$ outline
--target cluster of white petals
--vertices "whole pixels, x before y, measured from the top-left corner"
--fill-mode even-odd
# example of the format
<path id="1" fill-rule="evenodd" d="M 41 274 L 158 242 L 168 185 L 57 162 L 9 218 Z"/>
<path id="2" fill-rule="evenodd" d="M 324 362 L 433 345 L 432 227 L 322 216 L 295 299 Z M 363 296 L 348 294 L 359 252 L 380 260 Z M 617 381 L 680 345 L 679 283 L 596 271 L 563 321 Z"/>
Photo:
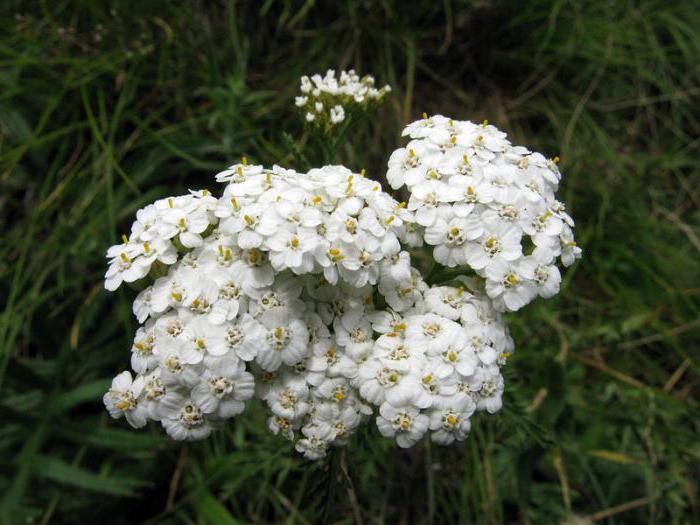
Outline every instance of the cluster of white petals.
<path id="1" fill-rule="evenodd" d="M 129 236 L 123 235 L 121 244 L 111 246 L 107 253 L 109 267 L 105 277 L 105 288 L 110 291 L 114 291 L 124 282 L 130 283 L 145 278 L 155 264 L 172 265 L 178 258 L 178 246 L 186 249 L 200 246 L 203 242 L 202 234 L 217 220 L 213 212 L 218 201 L 206 189 L 185 195 L 162 199 L 138 211 Z"/>
<path id="2" fill-rule="evenodd" d="M 391 87 L 387 85 L 379 89 L 375 87 L 375 80 L 370 74 L 360 78 L 354 70 L 342 71 L 338 78 L 334 70 L 328 70 L 324 76 L 317 74 L 310 77 L 306 76 L 301 77 L 300 90 L 301 94 L 295 98 L 295 105 L 304 112 L 306 122 L 314 127 L 327 130 L 343 122 L 347 113 L 357 110 L 366 111 L 377 105 L 391 91 Z"/>
<path id="3" fill-rule="evenodd" d="M 513 146 L 502 132 L 487 122 L 478 125 L 468 121 L 456 121 L 440 115 L 428 117 L 407 126 L 402 134 L 411 138 L 406 147 L 395 150 L 389 159 L 387 178 L 393 189 L 406 185 L 411 195 L 407 208 L 415 213 L 416 220 L 425 230 L 424 237 L 427 244 L 434 246 L 433 256 L 436 262 L 449 267 L 468 266 L 485 279 L 487 292 L 498 311 L 517 310 L 538 296 L 548 298 L 558 293 L 562 275 L 555 263 L 558 258 L 565 267 L 570 265 L 582 254 L 573 238 L 573 221 L 555 195 L 561 176 L 555 160 L 550 160 L 521 146 Z"/>
<path id="4" fill-rule="evenodd" d="M 408 204 L 398 202 L 375 181 L 340 166 L 327 166 L 302 173 L 276 166 L 270 169 L 243 161 L 215 175 L 226 186 L 220 199 L 205 190 L 163 199 L 139 211 L 129 236 L 109 250 L 105 287 L 112 291 L 125 282 L 141 288 L 132 308 L 140 324 L 131 349 L 131 370 L 117 375 L 103 400 L 113 418 L 124 416 L 134 428 L 157 420 L 174 440 L 201 440 L 224 422 L 244 412 L 245 402 L 257 397 L 269 407 L 268 429 L 294 442 L 296 449 L 310 459 L 322 458 L 331 446 L 344 446 L 362 422 L 374 416 L 379 432 L 403 447 L 411 447 L 427 434 L 439 445 L 467 439 L 475 411 L 493 413 L 501 409 L 504 384 L 500 369 L 515 348 L 500 312 L 518 309 L 538 294 L 547 297 L 558 291 L 560 276 L 554 258 L 569 266 L 580 253 L 573 240 L 572 221 L 554 195 L 560 175 L 553 163 L 523 148 L 511 146 L 495 127 L 434 117 L 409 125 L 405 132 L 414 140 L 390 156 L 388 178 L 394 189 L 406 185 L 411 195 Z M 470 266 L 475 277 L 462 276 L 430 286 L 412 263 L 409 252 L 424 243 L 434 246 L 434 259 L 443 266 Z M 354 96 L 355 76 L 302 79 L 307 94 L 323 88 Z"/>

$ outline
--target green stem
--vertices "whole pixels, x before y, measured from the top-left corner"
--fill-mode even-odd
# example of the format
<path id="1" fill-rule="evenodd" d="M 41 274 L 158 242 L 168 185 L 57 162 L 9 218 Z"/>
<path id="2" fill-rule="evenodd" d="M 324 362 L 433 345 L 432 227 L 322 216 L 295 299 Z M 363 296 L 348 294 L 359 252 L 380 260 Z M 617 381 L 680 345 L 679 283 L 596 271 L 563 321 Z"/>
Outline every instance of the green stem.
<path id="1" fill-rule="evenodd" d="M 328 475 L 326 489 L 326 495 L 323 510 L 321 523 L 329 523 L 328 517 L 331 509 L 331 503 L 336 497 L 338 486 L 337 481 L 340 459 L 340 449 L 337 447 L 332 447 L 328 454 Z"/>

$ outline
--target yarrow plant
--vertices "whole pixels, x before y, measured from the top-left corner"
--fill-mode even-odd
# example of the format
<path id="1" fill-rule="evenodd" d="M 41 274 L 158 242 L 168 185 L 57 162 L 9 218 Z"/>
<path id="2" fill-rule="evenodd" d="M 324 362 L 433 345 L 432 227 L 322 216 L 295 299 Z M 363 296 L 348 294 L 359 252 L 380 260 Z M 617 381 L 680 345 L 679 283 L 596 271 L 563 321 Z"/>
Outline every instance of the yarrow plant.
<path id="1" fill-rule="evenodd" d="M 312 127 L 326 133 L 346 120 L 346 115 L 354 113 L 367 113 L 379 105 L 392 89 L 387 85 L 379 89 L 375 88 L 375 79 L 369 75 L 360 78 L 354 70 L 342 71 L 337 79 L 335 70 L 328 70 L 324 76 L 317 74 L 310 77 L 304 75 L 301 79 L 300 90 L 301 94 L 295 98 L 295 104 L 304 114 L 304 120 Z"/>
<path id="2" fill-rule="evenodd" d="M 573 222 L 554 194 L 561 176 L 555 162 L 515 145 L 493 126 L 427 116 L 404 129 L 411 142 L 390 154 L 387 179 L 394 190 L 405 186 L 410 196 L 408 203 L 398 202 L 376 181 L 343 166 L 329 165 L 303 173 L 278 166 L 267 168 L 244 160 L 215 175 L 224 188 L 219 198 L 206 189 L 161 199 L 139 211 L 128 236 L 107 251 L 109 265 L 104 286 L 113 291 L 125 282 L 141 288 L 132 307 L 139 324 L 131 350 L 131 370 L 118 374 L 103 400 L 112 417 L 124 417 L 135 428 L 157 420 L 174 440 L 200 440 L 245 410 L 246 403 L 257 397 L 269 407 L 269 430 L 294 442 L 296 449 L 310 459 L 322 458 L 331 446 L 344 446 L 362 423 L 373 417 L 381 434 L 408 448 L 428 434 L 434 442 L 444 445 L 467 439 L 474 412 L 497 413 L 505 386 L 500 370 L 515 349 L 501 313 L 517 310 L 537 296 L 549 297 L 558 292 L 561 277 L 556 261 L 568 266 L 582 253 L 573 240 Z M 313 96 L 373 97 L 369 82 L 343 72 L 339 84 L 331 73 L 302 80 L 302 91 Z M 430 248 L 438 268 L 455 268 L 424 277 L 410 255 Z"/>

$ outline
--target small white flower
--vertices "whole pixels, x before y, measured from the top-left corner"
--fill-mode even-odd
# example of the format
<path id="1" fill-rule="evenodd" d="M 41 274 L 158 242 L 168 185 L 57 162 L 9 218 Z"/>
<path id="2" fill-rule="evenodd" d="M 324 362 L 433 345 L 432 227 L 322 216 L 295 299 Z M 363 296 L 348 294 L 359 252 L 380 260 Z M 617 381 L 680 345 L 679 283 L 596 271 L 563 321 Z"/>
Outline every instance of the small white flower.
<path id="1" fill-rule="evenodd" d="M 541 297 L 548 298 L 556 295 L 559 291 L 561 280 L 561 275 L 559 270 L 553 263 L 553 259 L 547 250 L 543 250 L 536 248 L 532 255 L 524 257 L 519 263 L 519 269 L 524 278 L 528 279 L 534 282 L 538 292 Z"/>
<path id="2" fill-rule="evenodd" d="M 169 394 L 162 400 L 162 408 L 163 416 L 160 422 L 166 430 L 167 434 L 177 441 L 190 440 L 198 440 L 203 439 L 209 436 L 213 428 L 200 406 L 193 400 L 187 397 L 177 394 Z"/>
<path id="3" fill-rule="evenodd" d="M 392 309 L 398 312 L 404 312 L 415 306 L 418 302 L 422 301 L 422 289 L 425 285 L 416 270 L 412 269 L 411 279 L 397 283 L 392 279 L 380 281 L 378 288 L 380 292 L 384 297 L 386 301 Z"/>
<path id="4" fill-rule="evenodd" d="M 158 363 L 158 358 L 154 352 L 156 336 L 154 322 L 150 321 L 148 325 L 140 327 L 137 331 L 134 341 L 132 345 L 131 366 L 135 372 L 142 374 L 150 372 Z"/>
<path id="5" fill-rule="evenodd" d="M 247 158 L 243 158 L 243 163 L 235 164 L 225 170 L 215 175 L 216 182 L 224 182 L 241 183 L 245 181 L 247 177 L 262 173 L 263 167 L 259 165 L 254 165 L 248 164 Z"/>
<path id="6" fill-rule="evenodd" d="M 321 384 L 327 377 L 336 377 L 353 378 L 357 376 L 358 370 L 357 364 L 336 345 L 332 341 L 328 341 L 326 344 L 318 345 L 314 348 L 314 354 L 311 358 L 308 365 L 306 379 L 309 384 L 317 386 Z"/>
<path id="7" fill-rule="evenodd" d="M 477 270 L 485 269 L 488 273 L 488 268 L 493 265 L 513 261 L 520 257 L 522 253 L 521 242 L 521 233 L 514 227 L 503 224 L 497 224 L 495 225 L 487 224 L 483 233 L 475 242 L 469 244 L 466 249 L 466 259 L 468 264 L 473 268 Z"/>
<path id="8" fill-rule="evenodd" d="M 268 206 L 262 203 L 256 203 L 245 206 L 242 210 L 240 214 L 230 223 L 225 233 L 236 234 L 236 242 L 239 247 L 244 250 L 249 250 L 254 248 L 258 248 L 262 245 L 265 238 L 275 233 L 280 224 L 273 213 L 269 213 Z"/>
<path id="9" fill-rule="evenodd" d="M 380 271 L 380 278 L 386 283 L 393 282 L 397 283 L 411 279 L 411 273 L 410 256 L 408 252 L 403 251 L 382 261 Z"/>
<path id="10" fill-rule="evenodd" d="M 208 368 L 202 376 L 201 382 L 192 389 L 191 397 L 204 413 L 211 413 L 223 419 L 231 418 L 241 413 L 244 408 L 244 402 L 253 396 L 255 389 L 253 376 L 244 370 L 242 365 L 236 367 L 234 372 L 230 372 L 228 365 L 223 361 L 219 361 Z"/>
<path id="11" fill-rule="evenodd" d="M 268 420 L 268 429 L 275 435 L 281 434 L 286 439 L 290 441 L 294 439 L 294 431 L 298 429 L 299 425 L 278 416 L 271 416 Z"/>
<path id="12" fill-rule="evenodd" d="M 183 339 L 188 341 L 194 351 L 201 353 L 203 357 L 207 355 L 216 356 L 221 356 L 225 354 L 229 351 L 229 345 L 227 341 L 227 332 L 224 326 L 212 324 L 206 318 L 198 317 L 191 320 L 187 325 L 183 334 Z"/>
<path id="13" fill-rule="evenodd" d="M 431 438 L 433 442 L 443 445 L 448 445 L 455 441 L 463 441 L 469 434 L 471 427 L 470 418 L 476 408 L 474 402 L 466 395 L 458 395 L 452 397 L 444 407 L 431 411 L 429 427 L 432 431 Z"/>
<path id="14" fill-rule="evenodd" d="M 152 292 L 152 286 L 150 286 L 139 292 L 139 293 L 134 301 L 132 310 L 135 316 L 140 323 L 144 323 L 149 317 L 154 315 L 155 313 L 151 304 Z"/>
<path id="15" fill-rule="evenodd" d="M 561 260 L 563 265 L 567 267 L 572 265 L 576 260 L 582 256 L 582 250 L 576 243 L 573 236 L 573 233 L 569 225 L 564 225 L 560 238 L 561 246 Z"/>
<path id="16" fill-rule="evenodd" d="M 337 124 L 342 122 L 345 118 L 345 113 L 344 108 L 340 105 L 336 105 L 330 109 L 330 120 L 333 124 Z"/>
<path id="17" fill-rule="evenodd" d="M 367 360 L 359 365 L 358 374 L 359 391 L 361 396 L 369 402 L 376 405 L 383 403 L 389 395 L 398 400 L 411 396 L 414 385 L 410 380 L 410 366 L 400 367 L 391 362 L 385 364 L 382 360 L 376 358 Z M 404 347 L 398 347 L 398 351 L 405 351 Z M 396 390 L 396 394 L 391 394 Z"/>
<path id="18" fill-rule="evenodd" d="M 108 257 L 112 258 L 108 269 L 105 275 L 105 288 L 109 291 L 114 291 L 124 282 L 130 283 L 146 277 L 150 269 L 151 263 L 140 256 L 139 250 L 129 243 L 122 245 L 113 246 L 108 253 Z"/>
<path id="19" fill-rule="evenodd" d="M 372 328 L 369 320 L 361 309 L 354 309 L 336 318 L 333 324 L 337 343 L 341 345 L 350 357 L 356 360 L 368 355 L 372 351 L 374 344 Z"/>
<path id="20" fill-rule="evenodd" d="M 302 93 L 306 93 L 310 92 L 313 88 L 308 76 L 302 76 L 301 79 L 301 85 L 300 89 Z"/>
<path id="21" fill-rule="evenodd" d="M 198 365 L 203 361 L 203 356 L 201 352 L 197 350 L 195 345 L 181 339 L 172 339 L 168 341 L 158 341 L 156 348 L 161 369 L 161 381 L 168 387 L 191 387 L 195 385 L 199 382 L 200 371 Z"/>
<path id="22" fill-rule="evenodd" d="M 441 204 L 453 201 L 457 199 L 457 195 L 453 188 L 438 180 L 427 180 L 416 185 L 413 190 L 408 205 L 408 209 L 416 212 L 416 222 L 422 226 L 429 227 L 433 225 L 438 219 L 438 210 L 441 206 Z"/>
<path id="23" fill-rule="evenodd" d="M 499 375 L 497 377 L 493 377 L 483 381 L 481 388 L 478 392 L 477 410 L 485 410 L 492 414 L 500 410 L 502 406 L 502 396 L 504 389 L 504 384 L 503 377 Z"/>
<path id="24" fill-rule="evenodd" d="M 309 393 L 308 387 L 302 378 L 284 377 L 273 385 L 265 398 L 273 413 L 277 416 L 286 420 L 293 421 L 299 419 L 308 413 L 311 408 L 307 400 Z"/>
<path id="25" fill-rule="evenodd" d="M 136 217 L 136 221 L 132 224 L 131 233 L 131 238 L 137 240 L 144 242 L 148 241 L 152 241 L 158 237 L 157 227 L 156 226 L 159 219 L 159 212 L 155 205 L 149 204 L 145 208 L 137 210 Z"/>
<path id="26" fill-rule="evenodd" d="M 261 324 L 247 313 L 243 315 L 238 323 L 230 323 L 225 328 L 225 338 L 228 348 L 237 356 L 244 361 L 252 361 L 256 356 L 260 347 L 264 345 L 265 329 Z"/>
<path id="27" fill-rule="evenodd" d="M 314 266 L 314 254 L 322 243 L 322 239 L 312 230 L 296 232 L 292 232 L 284 229 L 280 229 L 267 240 L 267 245 L 270 250 L 270 262 L 276 271 L 280 271 L 287 268 L 299 274 L 310 273 Z"/>
<path id="28" fill-rule="evenodd" d="M 201 211 L 196 211 L 190 212 L 186 209 L 178 208 L 164 210 L 163 215 L 162 222 L 159 227 L 159 233 L 165 239 L 169 239 L 177 236 L 182 245 L 188 248 L 193 248 L 202 245 L 202 238 L 201 234 L 206 230 L 209 225 L 209 219 L 206 213 Z"/>
<path id="29" fill-rule="evenodd" d="M 380 407 L 380 414 L 377 418 L 377 425 L 381 434 L 386 437 L 395 437 L 397 444 L 402 448 L 408 448 L 414 445 L 421 439 L 427 430 L 429 425 L 429 417 L 421 412 L 416 407 L 395 407 L 388 403 L 383 403 Z"/>
<path id="30" fill-rule="evenodd" d="M 425 302 L 426 306 L 431 312 L 451 320 L 459 320 L 463 307 L 471 297 L 470 293 L 465 291 L 464 288 L 457 288 L 444 286 L 432 287 L 425 292 Z"/>
<path id="31" fill-rule="evenodd" d="M 113 418 L 117 418 L 124 416 L 131 425 L 135 428 L 143 427 L 146 423 L 146 414 L 142 407 L 140 407 L 139 398 L 143 389 L 144 383 L 143 377 L 137 376 L 132 382 L 132 376 L 128 371 L 124 371 L 113 379 L 111 387 L 107 393 L 103 396 L 103 402 Z"/>
<path id="32" fill-rule="evenodd" d="M 346 445 L 352 433 L 358 426 L 363 418 L 359 408 L 352 403 L 325 402 L 316 405 L 314 412 L 314 426 L 318 427 L 327 440 L 331 442 L 335 445 Z"/>
<path id="33" fill-rule="evenodd" d="M 409 317 L 407 320 L 408 326 L 406 330 L 406 343 L 413 347 L 424 348 L 426 352 L 437 354 L 444 352 L 459 334 L 460 328 L 458 324 L 451 320 L 442 317 L 438 315 L 429 313 L 421 316 Z"/>
<path id="34" fill-rule="evenodd" d="M 495 259 L 486 269 L 486 274 L 488 278 L 486 282 L 486 290 L 488 294 L 495 302 L 498 309 L 501 301 L 505 305 L 505 309 L 512 311 L 516 311 L 532 300 L 537 293 L 537 290 L 532 281 L 528 281 L 520 265 L 516 266 L 509 263 L 501 259 Z"/>
<path id="35" fill-rule="evenodd" d="M 302 429 L 303 437 L 296 442 L 295 446 L 296 450 L 304 455 L 307 459 L 314 460 L 323 458 L 326 454 L 332 434 L 330 429 L 316 426 L 307 426 Z"/>
<path id="36" fill-rule="evenodd" d="M 436 165 L 441 157 L 441 152 L 435 145 L 422 141 L 413 141 L 408 144 L 406 148 L 400 148 L 394 151 L 390 157 L 388 164 L 387 180 L 393 189 L 397 189 L 406 184 L 410 187 L 419 182 L 426 180 L 426 173 Z"/>
<path id="37" fill-rule="evenodd" d="M 309 336 L 307 327 L 303 320 L 294 317 L 292 312 L 283 307 L 277 307 L 266 311 L 260 316 L 260 320 L 266 331 L 262 346 L 258 350 L 256 361 L 264 370 L 273 371 L 279 368 L 282 363 L 292 366 L 308 355 L 308 345 Z"/>
<path id="38" fill-rule="evenodd" d="M 439 208 L 437 218 L 433 224 L 426 228 L 425 235 L 425 241 L 429 244 L 435 246 L 433 253 L 435 260 L 439 263 L 449 267 L 459 266 L 465 264 L 467 260 L 467 250 L 468 242 L 477 239 L 483 232 L 483 226 L 476 216 L 471 215 L 464 218 L 454 215 L 450 207 Z"/>
<path id="39" fill-rule="evenodd" d="M 456 341 L 451 343 L 439 356 L 442 361 L 442 365 L 441 369 L 444 374 L 448 374 L 454 371 L 463 376 L 471 376 L 475 371 L 479 364 L 479 360 L 475 352 L 465 346 L 465 340 L 461 338 Z"/>
<path id="40" fill-rule="evenodd" d="M 140 404 L 146 414 L 148 419 L 156 421 L 161 421 L 161 402 L 165 397 L 167 390 L 160 379 L 160 369 L 156 368 L 152 373 L 144 377 L 144 386 L 140 400 Z"/>

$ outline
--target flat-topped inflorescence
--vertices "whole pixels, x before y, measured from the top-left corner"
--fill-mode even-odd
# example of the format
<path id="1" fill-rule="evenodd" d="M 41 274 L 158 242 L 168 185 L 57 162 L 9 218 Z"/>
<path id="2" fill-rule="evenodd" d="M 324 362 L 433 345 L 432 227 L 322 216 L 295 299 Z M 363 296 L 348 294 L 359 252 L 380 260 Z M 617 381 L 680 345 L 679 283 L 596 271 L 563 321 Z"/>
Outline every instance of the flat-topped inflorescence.
<path id="1" fill-rule="evenodd" d="M 388 165 L 387 179 L 394 190 L 406 185 L 411 194 L 407 209 L 415 213 L 416 220 L 424 229 L 424 238 L 427 244 L 434 246 L 433 255 L 436 262 L 449 267 L 467 266 L 485 279 L 487 292 L 498 310 L 518 310 L 537 296 L 548 298 L 558 293 L 562 275 L 555 263 L 558 258 L 565 267 L 570 265 L 582 254 L 573 237 L 573 220 L 566 212 L 565 205 L 554 197 L 561 177 L 556 159 L 550 160 L 521 146 L 513 146 L 502 132 L 487 122 L 478 125 L 468 121 L 457 121 L 438 115 L 424 118 L 407 126 L 402 134 L 411 138 L 409 144 L 392 152 Z"/>
<path id="2" fill-rule="evenodd" d="M 379 408 L 378 425 L 384 435 L 395 437 L 399 446 L 410 446 L 429 430 L 440 444 L 466 438 L 471 414 L 477 409 L 498 410 L 502 388 L 499 366 L 514 347 L 498 314 L 477 288 L 427 287 L 401 243 L 410 246 L 409 226 L 414 224 L 413 212 L 381 190 L 380 184 L 340 166 L 329 166 L 303 174 L 277 167 L 270 170 L 243 162 L 217 174 L 217 179 L 228 184 L 219 200 L 205 190 L 158 201 L 138 212 L 130 237 L 107 252 L 112 260 L 105 286 L 135 281 L 126 270 L 113 271 L 124 251 L 141 270 L 137 278 L 144 278 L 157 261 L 161 275 L 139 293 L 134 302 L 134 312 L 141 325 L 132 344 L 131 372 L 119 373 L 104 400 L 114 418 L 124 415 L 135 428 L 158 420 L 173 439 L 200 439 L 244 409 L 244 403 L 256 394 L 270 406 L 269 429 L 297 442 L 295 447 L 310 458 L 322 457 L 329 445 L 344 445 L 360 423 Z M 156 256 L 134 248 L 146 244 L 165 247 Z M 381 295 L 386 307 L 377 310 L 375 300 Z"/>

